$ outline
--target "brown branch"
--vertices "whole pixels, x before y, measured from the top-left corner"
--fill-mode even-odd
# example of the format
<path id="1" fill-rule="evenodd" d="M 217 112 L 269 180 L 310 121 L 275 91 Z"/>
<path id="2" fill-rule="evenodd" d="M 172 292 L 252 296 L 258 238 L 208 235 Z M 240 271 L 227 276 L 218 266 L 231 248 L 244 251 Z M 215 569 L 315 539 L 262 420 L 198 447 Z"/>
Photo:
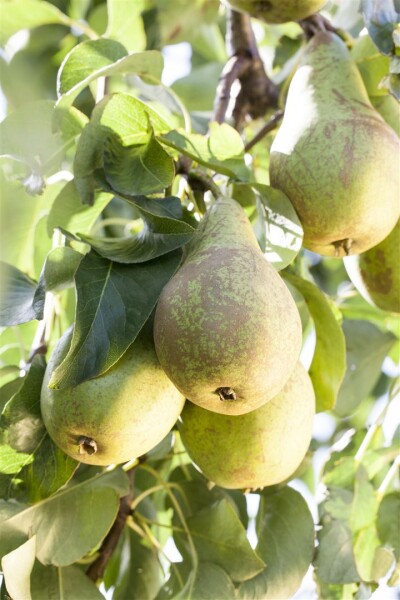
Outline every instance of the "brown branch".
<path id="1" fill-rule="evenodd" d="M 247 152 L 262 139 L 270 132 L 274 130 L 277 126 L 280 120 L 282 119 L 284 112 L 283 110 L 279 110 L 274 114 L 264 126 L 245 146 L 245 152 Z"/>
<path id="2" fill-rule="evenodd" d="M 231 56 L 222 73 L 216 96 L 214 112 L 214 119 L 220 123 L 224 121 L 230 98 L 232 85 L 237 79 L 241 86 L 232 114 L 235 126 L 239 131 L 243 126 L 248 115 L 253 119 L 264 115 L 268 107 L 277 107 L 278 95 L 278 90 L 274 83 L 267 76 L 260 56 L 249 16 L 233 10 L 228 10 L 227 35 L 227 41 L 228 51 Z"/>
<path id="3" fill-rule="evenodd" d="M 317 13 L 310 16 L 305 19 L 297 21 L 303 30 L 307 39 L 309 39 L 319 32 L 325 32 L 329 31 L 335 33 L 338 31 L 325 17 Z"/>
<path id="4" fill-rule="evenodd" d="M 224 122 L 231 95 L 231 89 L 235 81 L 248 69 L 249 63 L 249 59 L 243 56 L 238 56 L 234 55 L 228 60 L 221 74 L 216 93 L 216 99 L 213 120 L 219 123 L 223 123 Z"/>
<path id="5" fill-rule="evenodd" d="M 108 563 L 117 545 L 128 518 L 131 514 L 131 507 L 134 491 L 134 475 L 138 465 L 137 465 L 127 472 L 129 478 L 130 490 L 128 494 L 120 499 L 120 506 L 115 520 L 109 532 L 105 538 L 100 549 L 99 555 L 89 567 L 86 571 L 86 575 L 94 582 L 102 578 Z M 139 464 L 144 461 L 140 460 Z"/>

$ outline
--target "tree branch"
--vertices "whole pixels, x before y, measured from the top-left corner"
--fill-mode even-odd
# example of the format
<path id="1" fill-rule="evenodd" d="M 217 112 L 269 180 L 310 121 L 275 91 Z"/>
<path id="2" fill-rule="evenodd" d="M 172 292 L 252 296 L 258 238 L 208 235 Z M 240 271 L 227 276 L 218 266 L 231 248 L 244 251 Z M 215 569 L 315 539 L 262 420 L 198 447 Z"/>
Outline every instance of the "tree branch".
<path id="1" fill-rule="evenodd" d="M 271 131 L 273 131 L 277 126 L 279 122 L 282 118 L 284 114 L 284 110 L 278 110 L 269 120 L 262 128 L 245 146 L 245 152 L 247 152 L 263 138 Z"/>
<path id="2" fill-rule="evenodd" d="M 227 35 L 227 46 L 231 57 L 226 64 L 221 76 L 216 96 L 214 112 L 214 119 L 220 123 L 224 121 L 230 98 L 232 85 L 237 79 L 241 86 L 232 114 L 236 129 L 241 130 L 244 125 L 247 115 L 254 119 L 263 116 L 268 108 L 277 106 L 278 96 L 278 87 L 267 77 L 257 46 L 250 19 L 248 15 L 232 10 L 228 10 Z"/>
<path id="3" fill-rule="evenodd" d="M 325 32 L 329 31 L 334 33 L 338 33 L 336 29 L 328 20 L 318 13 L 310 16 L 305 19 L 297 21 L 303 30 L 307 38 L 308 39 L 312 38 L 316 33 L 321 32 Z"/>
<path id="4" fill-rule="evenodd" d="M 94 583 L 102 578 L 108 563 L 117 545 L 128 518 L 132 512 L 131 507 L 134 491 L 134 475 L 138 464 L 126 473 L 128 474 L 130 485 L 130 490 L 128 494 L 120 499 L 120 506 L 115 520 L 109 532 L 105 538 L 100 549 L 100 554 L 88 568 L 85 573 Z"/>

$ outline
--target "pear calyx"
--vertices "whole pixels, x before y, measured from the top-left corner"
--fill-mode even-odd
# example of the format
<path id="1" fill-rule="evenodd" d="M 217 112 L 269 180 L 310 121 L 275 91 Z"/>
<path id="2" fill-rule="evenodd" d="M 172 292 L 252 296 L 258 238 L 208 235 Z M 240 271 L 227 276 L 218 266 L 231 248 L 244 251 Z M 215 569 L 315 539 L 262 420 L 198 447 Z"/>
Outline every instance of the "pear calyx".
<path id="1" fill-rule="evenodd" d="M 236 392 L 230 387 L 220 387 L 214 392 L 219 395 L 221 401 L 226 401 L 226 400 L 230 401 L 238 399 L 237 398 Z"/>
<path id="2" fill-rule="evenodd" d="M 90 456 L 96 453 L 97 451 L 97 444 L 95 440 L 86 436 L 81 436 L 78 441 L 79 450 L 79 454 L 84 455 L 90 455 Z"/>

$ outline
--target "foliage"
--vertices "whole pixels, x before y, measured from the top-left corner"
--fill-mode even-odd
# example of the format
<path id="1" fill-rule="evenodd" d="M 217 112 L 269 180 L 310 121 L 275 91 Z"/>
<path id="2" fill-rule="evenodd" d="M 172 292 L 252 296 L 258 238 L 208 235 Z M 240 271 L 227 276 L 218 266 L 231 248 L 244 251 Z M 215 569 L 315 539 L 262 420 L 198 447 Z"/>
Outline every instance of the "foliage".
<path id="1" fill-rule="evenodd" d="M 212 121 L 218 79 L 229 56 L 225 48 L 226 11 L 217 0 L 174 2 L 159 0 L 0 0 L 0 78 L 8 113 L 0 124 L 1 250 L 0 542 L 2 582 L 0 598 L 111 598 L 123 600 L 291 598 L 302 584 L 322 598 L 368 598 L 380 585 L 398 586 L 400 569 L 398 460 L 399 436 L 391 418 L 399 398 L 398 373 L 400 342 L 400 317 L 369 305 L 353 288 L 340 259 L 324 258 L 302 249 L 302 226 L 286 195 L 268 185 L 268 151 L 277 130 L 271 130 L 256 144 L 249 143 L 277 109 L 271 104 L 263 118 L 249 119 L 239 128 L 229 116 L 223 124 Z M 74 322 L 74 335 L 70 351 L 50 383 L 61 389 L 105 373 L 122 355 L 151 316 L 163 287 L 177 269 L 184 249 L 215 194 L 232 195 L 246 211 L 265 256 L 281 274 L 297 304 L 303 324 L 303 361 L 308 367 L 318 401 L 315 434 L 307 456 L 291 481 L 261 490 L 226 490 L 212 484 L 192 465 L 176 429 L 144 457 L 127 464 L 102 468 L 80 464 L 60 451 L 45 431 L 40 412 L 40 390 L 46 363 L 43 354 L 49 354 L 62 333 Z M 359 57 L 360 71 L 369 86 L 375 80 L 374 94 L 399 96 L 399 20 L 394 3 L 362 0 L 360 13 L 354 12 L 355 1 L 329 2 L 323 13 L 352 48 L 365 25 L 378 50 L 367 62 Z M 257 22 L 257 39 L 269 76 L 279 87 L 279 105 L 283 107 L 290 77 L 306 41 L 299 23 L 270 26 Z M 190 72 L 168 85 L 164 82 L 176 65 L 168 65 L 168 52 L 191 51 Z M 111 540 L 115 543 L 102 569 L 97 569 Z M 124 505 L 129 505 L 117 535 L 116 528 Z"/>

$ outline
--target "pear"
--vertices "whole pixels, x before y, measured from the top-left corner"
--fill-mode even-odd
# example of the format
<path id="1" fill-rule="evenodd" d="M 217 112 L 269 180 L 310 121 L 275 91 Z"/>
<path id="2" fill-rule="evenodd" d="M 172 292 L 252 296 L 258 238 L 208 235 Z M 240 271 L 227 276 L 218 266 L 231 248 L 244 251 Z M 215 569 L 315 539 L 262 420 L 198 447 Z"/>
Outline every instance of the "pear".
<path id="1" fill-rule="evenodd" d="M 212 411 L 236 415 L 251 411 L 273 397 L 285 384 L 296 364 L 302 344 L 301 321 L 294 301 L 282 279 L 262 254 L 250 223 L 240 205 L 232 198 L 220 198 L 206 213 L 188 247 L 183 265 L 164 288 L 157 304 L 154 322 L 154 340 L 159 361 L 173 383 L 191 401 Z"/>
<path id="2" fill-rule="evenodd" d="M 344 263 L 349 277 L 360 294 L 371 304 L 385 311 L 400 313 L 400 220 L 390 234 L 379 244 L 361 255 L 344 258 Z"/>
<path id="3" fill-rule="evenodd" d="M 305 247 L 320 254 L 337 257 L 364 252 L 380 243 L 393 229 L 400 215 L 399 189 L 400 173 L 398 166 L 399 138 L 371 105 L 360 74 L 345 45 L 334 33 L 320 32 L 309 42 L 301 62 L 290 84 L 283 122 L 271 146 L 270 167 L 270 183 L 288 196 L 295 208 L 303 225 Z"/>
<path id="4" fill-rule="evenodd" d="M 307 371 L 298 363 L 285 387 L 270 401 L 253 411 L 243 415 L 235 416 L 217 414 L 187 402 L 181 416 L 181 421 L 178 425 L 183 443 L 189 455 L 208 479 L 220 486 L 231 489 L 254 489 L 279 483 L 289 478 L 296 470 L 304 458 L 311 440 L 313 420 L 315 412 L 315 399 L 313 387 Z"/>
<path id="5" fill-rule="evenodd" d="M 246 13 L 253 17 L 260 19 L 268 23 L 281 23 L 303 19 L 313 14 L 321 9 L 326 4 L 327 0 L 260 0 L 225 0 L 224 3 L 231 8 L 237 11 Z"/>
<path id="6" fill-rule="evenodd" d="M 44 378 L 41 395 L 41 408 L 43 420 L 50 437 L 67 454 L 78 461 L 94 465 L 105 465 L 121 463 L 142 455 L 150 450 L 164 438 L 174 425 L 184 405 L 184 398 L 165 375 L 158 362 L 151 337 L 140 334 L 118 362 L 103 375 L 86 381 L 74 387 L 57 390 L 48 387 L 52 372 L 66 356 L 70 344 L 71 334 L 68 330 L 60 339 L 50 358 Z"/>

